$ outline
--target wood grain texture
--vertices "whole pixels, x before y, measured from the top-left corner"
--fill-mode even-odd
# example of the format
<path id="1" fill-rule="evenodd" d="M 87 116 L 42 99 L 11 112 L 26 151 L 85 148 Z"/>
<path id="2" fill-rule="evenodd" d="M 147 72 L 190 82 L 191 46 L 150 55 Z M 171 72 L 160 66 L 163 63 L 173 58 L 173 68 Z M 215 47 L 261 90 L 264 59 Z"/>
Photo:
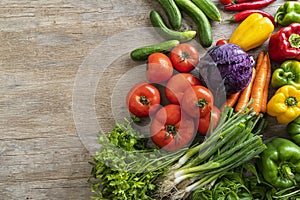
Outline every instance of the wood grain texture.
<path id="1" fill-rule="evenodd" d="M 24 0 L 1 0 L 0 5 L 0 129 L 0 200 L 19 200 L 32 199 L 36 200 L 75 199 L 88 199 L 91 194 L 87 182 L 91 169 L 89 163 L 91 156 L 78 136 L 72 113 L 72 100 L 74 81 L 79 68 L 84 60 L 97 45 L 111 35 L 135 28 L 151 26 L 148 15 L 151 9 L 161 9 L 156 1 L 147 0 Z M 97 89 L 96 106 L 98 120 L 104 119 L 113 122 L 110 108 L 108 104 L 111 100 L 112 84 L 120 78 L 120 72 L 116 65 L 122 65 L 122 60 L 127 59 L 123 57 L 112 64 L 111 68 L 106 75 L 107 80 L 102 80 Z M 237 24 L 225 22 L 220 23 L 212 22 L 214 35 L 214 43 L 218 39 L 228 38 Z M 282 1 L 278 1 L 265 9 L 273 13 Z M 195 28 L 190 19 L 184 15 L 186 27 Z M 127 71 L 133 63 L 129 61 L 122 69 Z M 223 19 L 229 18 L 232 13 L 222 13 Z M 221 10 L 222 6 L 215 0 L 217 5 Z M 257 51 L 252 51 L 253 55 L 257 55 Z M 111 128 L 111 123 L 106 130 Z"/>

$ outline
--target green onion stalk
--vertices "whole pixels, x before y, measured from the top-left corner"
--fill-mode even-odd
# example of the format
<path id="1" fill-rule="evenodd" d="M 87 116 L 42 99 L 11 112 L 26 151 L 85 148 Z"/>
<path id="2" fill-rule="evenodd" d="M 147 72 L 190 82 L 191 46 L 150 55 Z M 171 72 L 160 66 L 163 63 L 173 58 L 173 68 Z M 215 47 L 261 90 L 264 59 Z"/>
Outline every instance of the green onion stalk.
<path id="1" fill-rule="evenodd" d="M 171 167 L 161 182 L 158 196 L 161 198 L 165 198 L 172 197 L 172 199 L 186 199 L 190 194 L 193 191 L 200 188 L 211 188 L 216 180 L 221 177 L 229 171 L 240 166 L 258 156 L 261 152 L 265 150 L 267 146 L 263 143 L 262 136 L 262 132 L 266 126 L 266 122 L 264 119 L 262 114 L 257 114 L 248 106 L 253 102 L 252 100 L 240 111 L 235 113 L 231 107 L 226 107 L 221 116 L 218 126 L 213 131 L 211 127 L 209 133 L 204 141 L 187 150 L 183 156 Z"/>

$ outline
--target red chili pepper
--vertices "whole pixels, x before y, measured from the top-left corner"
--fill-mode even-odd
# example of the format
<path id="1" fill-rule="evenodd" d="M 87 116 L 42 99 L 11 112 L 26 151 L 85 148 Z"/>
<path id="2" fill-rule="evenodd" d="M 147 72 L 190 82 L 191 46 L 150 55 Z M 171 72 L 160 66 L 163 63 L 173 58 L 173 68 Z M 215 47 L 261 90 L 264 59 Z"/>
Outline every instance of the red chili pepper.
<path id="1" fill-rule="evenodd" d="M 234 4 L 238 4 L 246 2 L 258 1 L 260 0 L 220 0 L 221 3 L 225 5 Z"/>
<path id="2" fill-rule="evenodd" d="M 258 1 L 260 0 L 233 0 L 232 3 L 237 4 L 244 3 L 245 2 L 249 2 Z"/>
<path id="3" fill-rule="evenodd" d="M 266 7 L 272 3 L 276 1 L 277 0 L 257 0 L 259 1 L 243 2 L 245 3 L 235 4 L 225 5 L 224 8 L 225 11 L 240 11 L 252 9 L 258 9 Z"/>
<path id="4" fill-rule="evenodd" d="M 265 17 L 268 17 L 272 22 L 274 26 L 277 26 L 277 24 L 275 23 L 273 15 L 272 15 L 269 13 L 262 10 L 255 9 L 251 9 L 249 10 L 245 10 L 240 12 L 233 15 L 234 16 L 229 19 L 229 20 L 233 22 L 239 22 L 244 20 L 245 19 L 250 15 L 254 13 L 258 13 Z"/>

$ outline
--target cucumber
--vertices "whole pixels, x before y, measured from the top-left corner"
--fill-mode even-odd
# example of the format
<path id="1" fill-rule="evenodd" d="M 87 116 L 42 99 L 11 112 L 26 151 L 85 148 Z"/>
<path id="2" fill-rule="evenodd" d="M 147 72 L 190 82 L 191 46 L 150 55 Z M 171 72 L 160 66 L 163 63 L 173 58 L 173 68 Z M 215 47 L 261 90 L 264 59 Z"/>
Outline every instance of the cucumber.
<path id="1" fill-rule="evenodd" d="M 218 21 L 220 22 L 222 20 L 221 15 L 219 10 L 214 3 L 210 0 L 192 0 L 193 3 L 201 9 L 208 18 L 214 21 Z"/>
<path id="2" fill-rule="evenodd" d="M 179 9 L 175 3 L 174 0 L 158 0 L 159 4 L 160 3 L 166 14 L 171 27 L 175 30 L 179 30 L 181 28 L 182 22 L 182 17 L 181 13 Z"/>
<path id="3" fill-rule="evenodd" d="M 166 26 L 162 18 L 159 13 L 153 10 L 150 13 L 150 18 L 152 25 L 157 28 L 155 28 L 158 33 L 163 37 L 168 40 L 169 40 L 173 39 L 178 40 L 181 42 L 186 42 L 194 38 L 195 37 L 197 32 L 193 30 L 189 30 L 181 32 L 170 29 Z"/>
<path id="4" fill-rule="evenodd" d="M 212 28 L 210 23 L 207 17 L 202 11 L 200 8 L 195 5 L 192 1 L 188 0 L 175 0 L 175 2 L 178 6 L 181 9 L 190 16 L 195 23 L 198 29 L 199 39 L 200 44 L 204 47 L 210 47 L 212 44 Z"/>
<path id="5" fill-rule="evenodd" d="M 158 43 L 151 45 L 146 46 L 138 48 L 132 51 L 130 54 L 131 59 L 135 61 L 142 61 L 147 60 L 148 56 L 153 53 L 157 52 L 166 53 L 168 52 L 180 43 L 178 40 L 169 40 L 167 41 L 166 41 Z"/>

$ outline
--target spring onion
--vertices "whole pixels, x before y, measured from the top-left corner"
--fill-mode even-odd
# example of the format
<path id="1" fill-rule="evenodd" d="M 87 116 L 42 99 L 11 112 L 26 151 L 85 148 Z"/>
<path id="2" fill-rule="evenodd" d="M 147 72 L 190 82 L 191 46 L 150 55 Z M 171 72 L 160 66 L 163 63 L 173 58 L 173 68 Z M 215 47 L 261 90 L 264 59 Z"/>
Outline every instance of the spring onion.
<path id="1" fill-rule="evenodd" d="M 160 198 L 171 197 L 174 199 L 184 199 L 188 197 L 191 192 L 199 188 L 207 188 L 212 187 L 213 183 L 229 171 L 249 161 L 257 156 L 266 149 L 266 145 L 263 143 L 261 134 L 266 125 L 266 121 L 264 120 L 262 115 L 257 115 L 248 107 L 252 102 L 251 100 L 248 105 L 242 110 L 240 112 L 234 113 L 232 108 L 228 107 L 222 112 L 221 119 L 216 129 L 209 134 L 203 142 L 191 148 L 170 168 L 160 186 L 159 196 Z"/>

